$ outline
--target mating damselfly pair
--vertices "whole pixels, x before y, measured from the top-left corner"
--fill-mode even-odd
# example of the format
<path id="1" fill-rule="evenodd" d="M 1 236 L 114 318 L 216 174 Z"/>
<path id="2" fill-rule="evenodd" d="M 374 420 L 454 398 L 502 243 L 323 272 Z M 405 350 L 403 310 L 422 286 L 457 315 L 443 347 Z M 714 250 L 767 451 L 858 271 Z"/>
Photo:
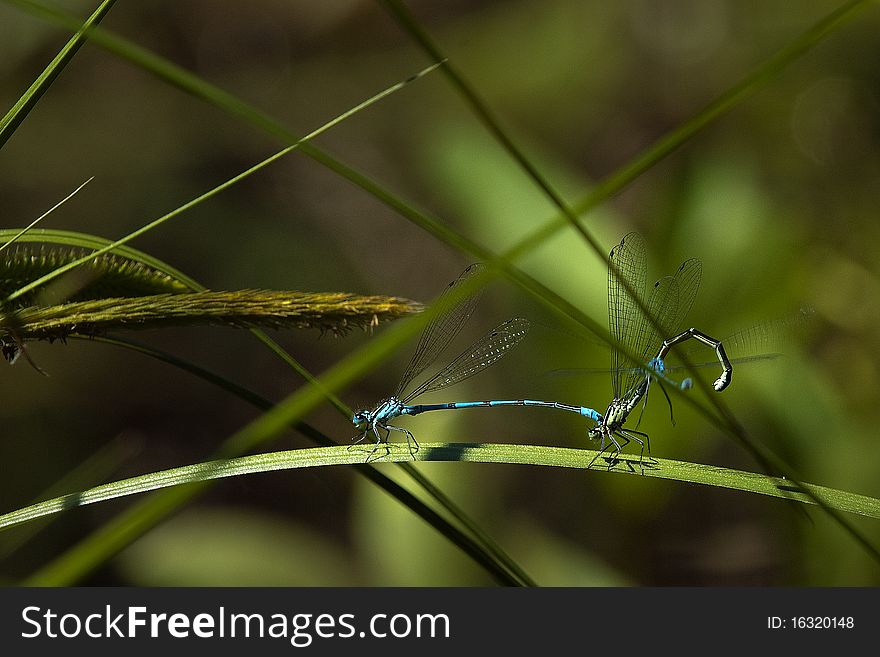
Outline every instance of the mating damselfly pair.
<path id="1" fill-rule="evenodd" d="M 476 307 L 481 293 L 462 294 L 461 287 L 483 269 L 479 264 L 469 266 L 438 299 L 436 313 L 423 332 L 413 356 L 394 393 L 372 409 L 358 410 L 351 419 L 360 432 L 356 443 L 372 436 L 376 441 L 366 457 L 369 462 L 383 444 L 388 454 L 388 439 L 392 431 L 402 433 L 412 455 L 420 448 L 411 431 L 391 424 L 395 418 L 432 411 L 485 407 L 522 406 L 550 408 L 579 414 L 595 423 L 588 431 L 588 438 L 600 441 L 599 455 L 612 446 L 614 451 L 608 462 L 613 466 L 626 444 L 634 442 L 641 446 L 640 463 L 646 450 L 651 453 L 648 434 L 624 426 L 628 417 L 641 403 L 644 409 L 650 388 L 656 381 L 669 401 L 662 383 L 670 383 L 684 389 L 691 387 L 690 378 L 677 384 L 668 377 L 665 361 L 672 347 L 688 340 L 696 340 L 714 349 L 722 371 L 712 387 L 719 393 L 731 383 L 732 367 L 721 342 L 694 328 L 683 329 L 683 322 L 695 299 L 701 280 L 701 262 L 696 259 L 685 260 L 674 275 L 661 278 L 646 293 L 647 263 L 644 242 L 637 233 L 629 233 L 610 251 L 608 279 L 608 307 L 609 327 L 613 342 L 611 352 L 612 400 L 603 414 L 589 407 L 558 402 L 527 399 L 412 404 L 420 395 L 441 390 L 467 379 L 499 361 L 524 339 L 530 328 L 528 320 L 519 317 L 507 320 L 484 335 L 434 375 L 410 390 L 411 384 L 430 367 L 458 334 Z"/>

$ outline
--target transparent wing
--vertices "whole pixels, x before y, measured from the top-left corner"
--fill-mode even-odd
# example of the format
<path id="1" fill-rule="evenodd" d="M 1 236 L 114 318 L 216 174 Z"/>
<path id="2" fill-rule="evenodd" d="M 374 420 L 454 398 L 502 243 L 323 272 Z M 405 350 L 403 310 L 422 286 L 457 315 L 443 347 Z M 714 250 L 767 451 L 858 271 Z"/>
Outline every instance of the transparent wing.
<path id="1" fill-rule="evenodd" d="M 434 303 L 439 312 L 426 327 L 421 336 L 412 358 L 399 383 L 394 396 L 399 398 L 412 381 L 433 363 L 459 332 L 472 314 L 482 294 L 481 290 L 456 301 L 456 291 L 463 283 L 484 270 L 483 264 L 475 263 L 466 268 L 446 289 Z"/>
<path id="2" fill-rule="evenodd" d="M 679 333 L 686 328 L 684 323 L 693 305 L 701 283 L 702 275 L 702 264 L 700 260 L 692 258 L 685 261 L 681 265 L 675 275 L 679 290 L 678 315 L 671 320 L 668 329 L 669 333 L 663 339 Z"/>
<path id="3" fill-rule="evenodd" d="M 649 299 L 644 295 L 647 267 L 644 242 L 638 233 L 629 233 L 611 250 L 608 282 L 609 298 L 609 329 L 615 339 L 646 362 L 659 348 L 663 340 L 680 332 L 682 323 L 692 306 L 701 281 L 702 269 L 700 261 L 695 259 L 685 261 L 674 275 L 659 279 L 651 289 Z M 615 398 L 620 398 L 642 377 L 642 371 L 633 368 L 619 348 L 612 347 L 612 385 Z M 657 322 L 656 327 L 641 310 L 639 300 Z"/>
<path id="4" fill-rule="evenodd" d="M 650 316 L 656 318 L 661 327 L 669 320 L 670 316 L 676 314 L 679 297 L 678 285 L 674 277 L 668 276 L 655 282 L 651 289 L 650 295 L 647 305 Z M 640 320 L 637 325 L 637 329 L 631 345 L 632 350 L 639 358 L 640 362 L 647 362 L 650 352 L 657 350 L 652 346 L 656 343 L 659 348 L 658 333 L 648 318 L 639 310 Z M 639 369 L 632 371 L 631 363 L 625 363 L 630 371 L 624 379 L 624 383 L 621 392 L 629 391 L 639 381 L 644 378 L 643 370 Z"/>
<path id="5" fill-rule="evenodd" d="M 639 324 L 645 320 L 639 310 L 635 295 L 643 299 L 647 273 L 647 267 L 644 242 L 638 233 L 633 232 L 628 234 L 611 251 L 609 256 L 608 297 L 609 329 L 612 337 L 619 343 L 632 348 L 635 339 L 639 332 Z M 619 398 L 621 392 L 622 372 L 628 364 L 625 356 L 614 343 L 611 350 L 612 387 L 615 398 Z M 622 281 L 626 281 L 633 293 L 628 292 Z"/>
<path id="6" fill-rule="evenodd" d="M 439 390 L 452 386 L 478 373 L 497 362 L 522 341 L 528 332 L 530 324 L 525 318 L 513 318 L 491 330 L 435 375 L 420 385 L 402 401 L 407 404 L 421 394 Z"/>
<path id="7" fill-rule="evenodd" d="M 792 343 L 803 343 L 814 324 L 815 310 L 810 306 L 784 316 L 760 322 L 722 338 L 721 342 L 732 362 L 758 360 L 775 357 L 788 350 Z M 684 348 L 684 353 L 691 356 L 701 353 L 699 344 Z"/>
<path id="8" fill-rule="evenodd" d="M 606 368 L 559 368 L 547 371 L 547 375 L 555 377 L 580 377 L 602 375 L 607 375 L 610 371 Z M 763 353 L 737 357 L 729 359 L 732 364 L 745 364 L 773 360 L 781 357 L 782 353 Z M 718 360 L 693 363 L 693 367 L 699 369 L 713 367 L 718 368 Z M 665 369 L 666 373 L 671 373 L 686 370 L 685 365 L 667 365 Z M 644 368 L 623 368 L 622 372 L 626 375 L 637 373 L 644 377 Z"/>
<path id="9" fill-rule="evenodd" d="M 660 331 L 645 316 L 639 324 L 632 350 L 645 362 L 654 357 L 665 339 L 679 334 L 684 328 L 683 323 L 694 302 L 702 278 L 702 265 L 698 259 L 689 259 L 681 264 L 675 275 L 661 278 L 653 285 L 647 306 L 651 316 L 656 318 Z M 628 374 L 625 380 L 624 391 L 628 390 L 642 378 L 643 373 L 637 370 Z"/>
<path id="10" fill-rule="evenodd" d="M 805 307 L 791 314 L 757 323 L 747 328 L 728 335 L 721 340 L 732 364 L 745 364 L 773 360 L 781 357 L 791 344 L 803 342 L 815 319 L 815 310 L 810 307 Z M 578 376 L 607 375 L 610 371 L 606 368 L 558 368 L 549 371 L 547 375 L 574 377 Z M 684 347 L 683 352 L 692 358 L 697 357 L 705 351 L 705 345 L 689 343 L 694 346 Z M 718 360 L 693 363 L 694 368 L 718 367 Z M 620 369 L 625 376 L 643 372 L 642 368 L 624 367 Z M 680 365 L 669 365 L 667 362 L 666 371 L 672 373 L 686 368 Z M 679 325 L 672 333 L 677 333 L 683 327 Z"/>
<path id="11" fill-rule="evenodd" d="M 684 322 L 694 302 L 702 278 L 702 263 L 696 259 L 690 259 L 682 263 L 674 276 L 661 279 L 655 284 L 648 306 L 651 313 L 657 320 L 659 333 L 649 321 L 649 339 L 638 353 L 644 357 L 655 355 L 664 339 L 677 335 L 685 328 Z"/>

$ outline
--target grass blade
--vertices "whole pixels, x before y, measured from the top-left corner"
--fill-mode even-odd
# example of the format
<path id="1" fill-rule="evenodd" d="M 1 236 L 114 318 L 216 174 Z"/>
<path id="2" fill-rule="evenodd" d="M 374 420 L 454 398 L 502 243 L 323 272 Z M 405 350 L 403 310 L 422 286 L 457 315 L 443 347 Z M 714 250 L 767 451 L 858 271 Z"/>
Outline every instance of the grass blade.
<path id="1" fill-rule="evenodd" d="M 99 23 L 115 3 L 115 0 L 104 0 L 88 19 L 77 28 L 75 33 L 67 43 L 0 121 L 0 149 L 6 143 L 24 119 L 80 48 L 87 41 L 86 32 Z"/>
<path id="2" fill-rule="evenodd" d="M 3 242 L 0 246 L 0 252 L 6 249 L 19 240 L 28 232 L 34 229 L 35 226 L 49 215 L 73 197 L 89 183 L 93 180 L 93 176 L 81 184 L 73 191 L 60 201 L 51 207 L 51 208 L 35 219 L 27 226 L 16 233 L 6 240 L 0 240 Z"/>
<path id="3" fill-rule="evenodd" d="M 142 449 L 138 440 L 133 441 L 121 434 L 101 446 L 93 453 L 35 497 L 34 501 L 65 494 L 68 490 L 89 486 L 92 482 L 106 480 L 109 476 L 118 471 L 123 463 L 131 463 Z M 37 522 L 20 528 L 13 533 L 0 536 L 0 560 L 5 559 L 28 543 L 41 531 L 47 527 L 48 523 Z"/>
<path id="4" fill-rule="evenodd" d="M 20 229 L 0 229 L 0 240 L 4 241 L 15 237 L 19 243 L 33 244 L 39 247 L 58 246 L 71 247 L 92 250 L 97 250 L 107 248 L 109 253 L 143 265 L 148 268 L 162 273 L 171 279 L 182 284 L 181 290 L 204 291 L 204 287 L 180 271 L 146 253 L 124 245 L 113 246 L 113 242 L 105 238 L 93 235 L 71 231 L 56 229 L 33 229 L 23 234 Z M 23 284 L 23 280 L 16 287 L 17 290 Z"/>
<path id="5" fill-rule="evenodd" d="M 807 504 L 814 504 L 814 495 L 840 511 L 880 519 L 880 499 L 812 484 L 802 484 L 813 493 L 809 496 L 786 479 L 695 463 L 661 459 L 641 470 L 638 458 L 618 459 L 613 467 L 589 467 L 599 453 L 594 450 L 516 444 L 444 443 L 424 443 L 415 460 L 429 462 L 477 462 L 587 469 L 599 474 L 642 474 L 646 476 L 719 487 L 775 497 Z M 44 501 L 0 516 L 0 531 L 65 510 L 164 488 L 196 485 L 209 480 L 271 471 L 340 465 L 362 465 L 363 455 L 340 445 L 336 446 L 281 451 L 206 462 L 165 470 L 117 481 Z M 398 446 L 382 462 L 399 462 L 413 458 L 405 447 Z"/>

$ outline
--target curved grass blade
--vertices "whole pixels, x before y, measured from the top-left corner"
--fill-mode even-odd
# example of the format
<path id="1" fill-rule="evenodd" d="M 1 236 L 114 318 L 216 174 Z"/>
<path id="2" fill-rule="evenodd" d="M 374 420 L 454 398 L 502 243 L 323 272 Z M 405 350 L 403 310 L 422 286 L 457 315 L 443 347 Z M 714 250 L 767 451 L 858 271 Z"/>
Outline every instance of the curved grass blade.
<path id="1" fill-rule="evenodd" d="M 118 472 L 122 464 L 132 464 L 136 455 L 142 450 L 138 441 L 132 441 L 120 434 L 103 444 L 89 456 L 64 474 L 46 489 L 33 499 L 38 500 L 61 495 L 67 491 L 84 487 L 95 481 L 105 481 L 113 474 Z M 19 528 L 15 533 L 0 535 L 0 562 L 19 550 L 45 528 L 48 524 L 36 523 Z"/>
<path id="2" fill-rule="evenodd" d="M 110 246 L 110 253 L 122 256 L 163 273 L 185 285 L 191 291 L 206 291 L 205 287 L 179 270 L 152 256 L 126 245 L 113 246 L 113 242 L 105 238 L 71 231 L 52 229 L 36 229 L 22 236 L 20 241 L 53 244 L 87 248 L 95 251 Z M 320 383 L 303 367 L 267 335 L 258 329 L 250 329 L 254 336 L 305 379 L 312 384 L 320 387 Z M 324 390 L 328 400 L 346 417 L 351 417 L 351 411 L 332 392 Z M 17 233 L 14 229 L 0 229 L 0 238 L 6 238 Z"/>
<path id="3" fill-rule="evenodd" d="M 206 462 L 160 471 L 113 482 L 38 503 L 0 516 L 0 531 L 61 511 L 136 494 L 187 484 L 197 484 L 216 479 L 271 471 L 340 465 L 356 465 L 363 468 L 360 455 L 354 454 L 343 445 L 282 451 Z M 817 496 L 836 510 L 880 519 L 880 499 L 806 483 L 795 485 L 787 479 L 708 465 L 655 458 L 656 463 L 639 475 L 714 486 L 765 495 L 813 505 Z M 422 461 L 447 461 L 495 463 L 588 469 L 591 473 L 634 474 L 636 459 L 621 458 L 610 468 L 590 469 L 590 465 L 599 453 L 593 450 L 514 444 L 445 443 L 424 443 L 415 458 Z M 413 458 L 407 450 L 396 450 L 387 457 L 388 462 Z"/>
<path id="4" fill-rule="evenodd" d="M 75 281 L 71 281 L 75 286 L 63 295 L 65 301 L 81 301 L 117 297 L 138 297 L 163 294 L 179 294 L 191 291 L 189 287 L 174 276 L 154 268 L 142 261 L 110 253 L 105 253 L 87 262 L 77 274 Z M 0 253 L 0 295 L 5 298 L 28 283 L 88 254 L 88 249 L 57 245 L 35 240 L 16 244 Z M 10 306 L 19 308 L 35 304 L 38 300 L 39 290 L 19 297 Z"/>
<path id="5" fill-rule="evenodd" d="M 147 269 L 160 273 L 191 291 L 203 291 L 205 288 L 179 270 L 146 253 L 125 245 L 114 245 L 113 241 L 99 236 L 72 231 L 57 229 L 33 229 L 23 234 L 19 229 L 0 229 L 0 240 L 7 241 L 17 236 L 17 242 L 30 244 L 33 249 L 43 248 L 70 247 L 93 251 L 107 249 L 107 253 L 144 266 Z M 172 292 L 171 288 L 165 292 Z"/>

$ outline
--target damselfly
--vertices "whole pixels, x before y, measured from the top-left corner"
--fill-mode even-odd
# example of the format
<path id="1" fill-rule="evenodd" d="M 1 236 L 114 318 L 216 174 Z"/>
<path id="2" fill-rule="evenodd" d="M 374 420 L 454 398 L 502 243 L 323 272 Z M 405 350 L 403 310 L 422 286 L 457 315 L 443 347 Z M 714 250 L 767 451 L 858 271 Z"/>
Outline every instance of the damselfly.
<path id="1" fill-rule="evenodd" d="M 372 409 L 359 410 L 352 416 L 352 422 L 361 433 L 355 442 L 360 442 L 372 433 L 376 444 L 367 456 L 370 460 L 384 440 L 386 444 L 392 430 L 405 434 L 411 455 L 418 451 L 418 444 L 410 430 L 390 424 L 395 418 L 405 415 L 414 416 L 428 411 L 503 406 L 529 406 L 551 408 L 578 413 L 598 422 L 602 417 L 592 409 L 555 402 L 523 399 L 513 400 L 494 400 L 410 405 L 411 401 L 423 394 L 447 388 L 480 372 L 500 360 L 527 335 L 530 325 L 525 318 L 513 318 L 492 329 L 433 376 L 409 391 L 410 384 L 434 362 L 459 332 L 476 307 L 479 293 L 462 297 L 458 287 L 482 270 L 481 264 L 474 264 L 469 267 L 450 285 L 437 302 L 439 310 L 422 334 L 414 354 L 393 395 L 385 399 Z M 380 434 L 380 430 L 385 432 L 384 439 Z"/>
<path id="2" fill-rule="evenodd" d="M 655 282 L 648 297 L 645 292 L 647 269 L 644 241 L 638 233 L 629 233 L 610 252 L 608 282 L 609 329 L 614 341 L 611 358 L 613 401 L 588 434 L 590 439 L 601 441 L 599 455 L 612 444 L 616 452 L 609 463 L 614 463 L 623 448 L 632 440 L 641 446 L 640 463 L 646 448 L 650 457 L 649 437 L 646 433 L 623 427 L 628 417 L 641 401 L 644 405 L 652 381 L 658 381 L 665 396 L 670 400 L 661 382 L 668 381 L 664 360 L 673 346 L 690 339 L 694 339 L 713 348 L 723 370 L 712 386 L 720 393 L 730 384 L 732 367 L 721 342 L 694 328 L 682 331 L 681 326 L 694 301 L 701 280 L 702 266 L 698 259 L 690 259 L 682 263 L 675 275 L 662 278 Z M 634 368 L 627 366 L 628 358 L 621 347 L 644 363 L 646 367 Z M 690 388 L 690 380 L 686 378 L 678 387 Z"/>

